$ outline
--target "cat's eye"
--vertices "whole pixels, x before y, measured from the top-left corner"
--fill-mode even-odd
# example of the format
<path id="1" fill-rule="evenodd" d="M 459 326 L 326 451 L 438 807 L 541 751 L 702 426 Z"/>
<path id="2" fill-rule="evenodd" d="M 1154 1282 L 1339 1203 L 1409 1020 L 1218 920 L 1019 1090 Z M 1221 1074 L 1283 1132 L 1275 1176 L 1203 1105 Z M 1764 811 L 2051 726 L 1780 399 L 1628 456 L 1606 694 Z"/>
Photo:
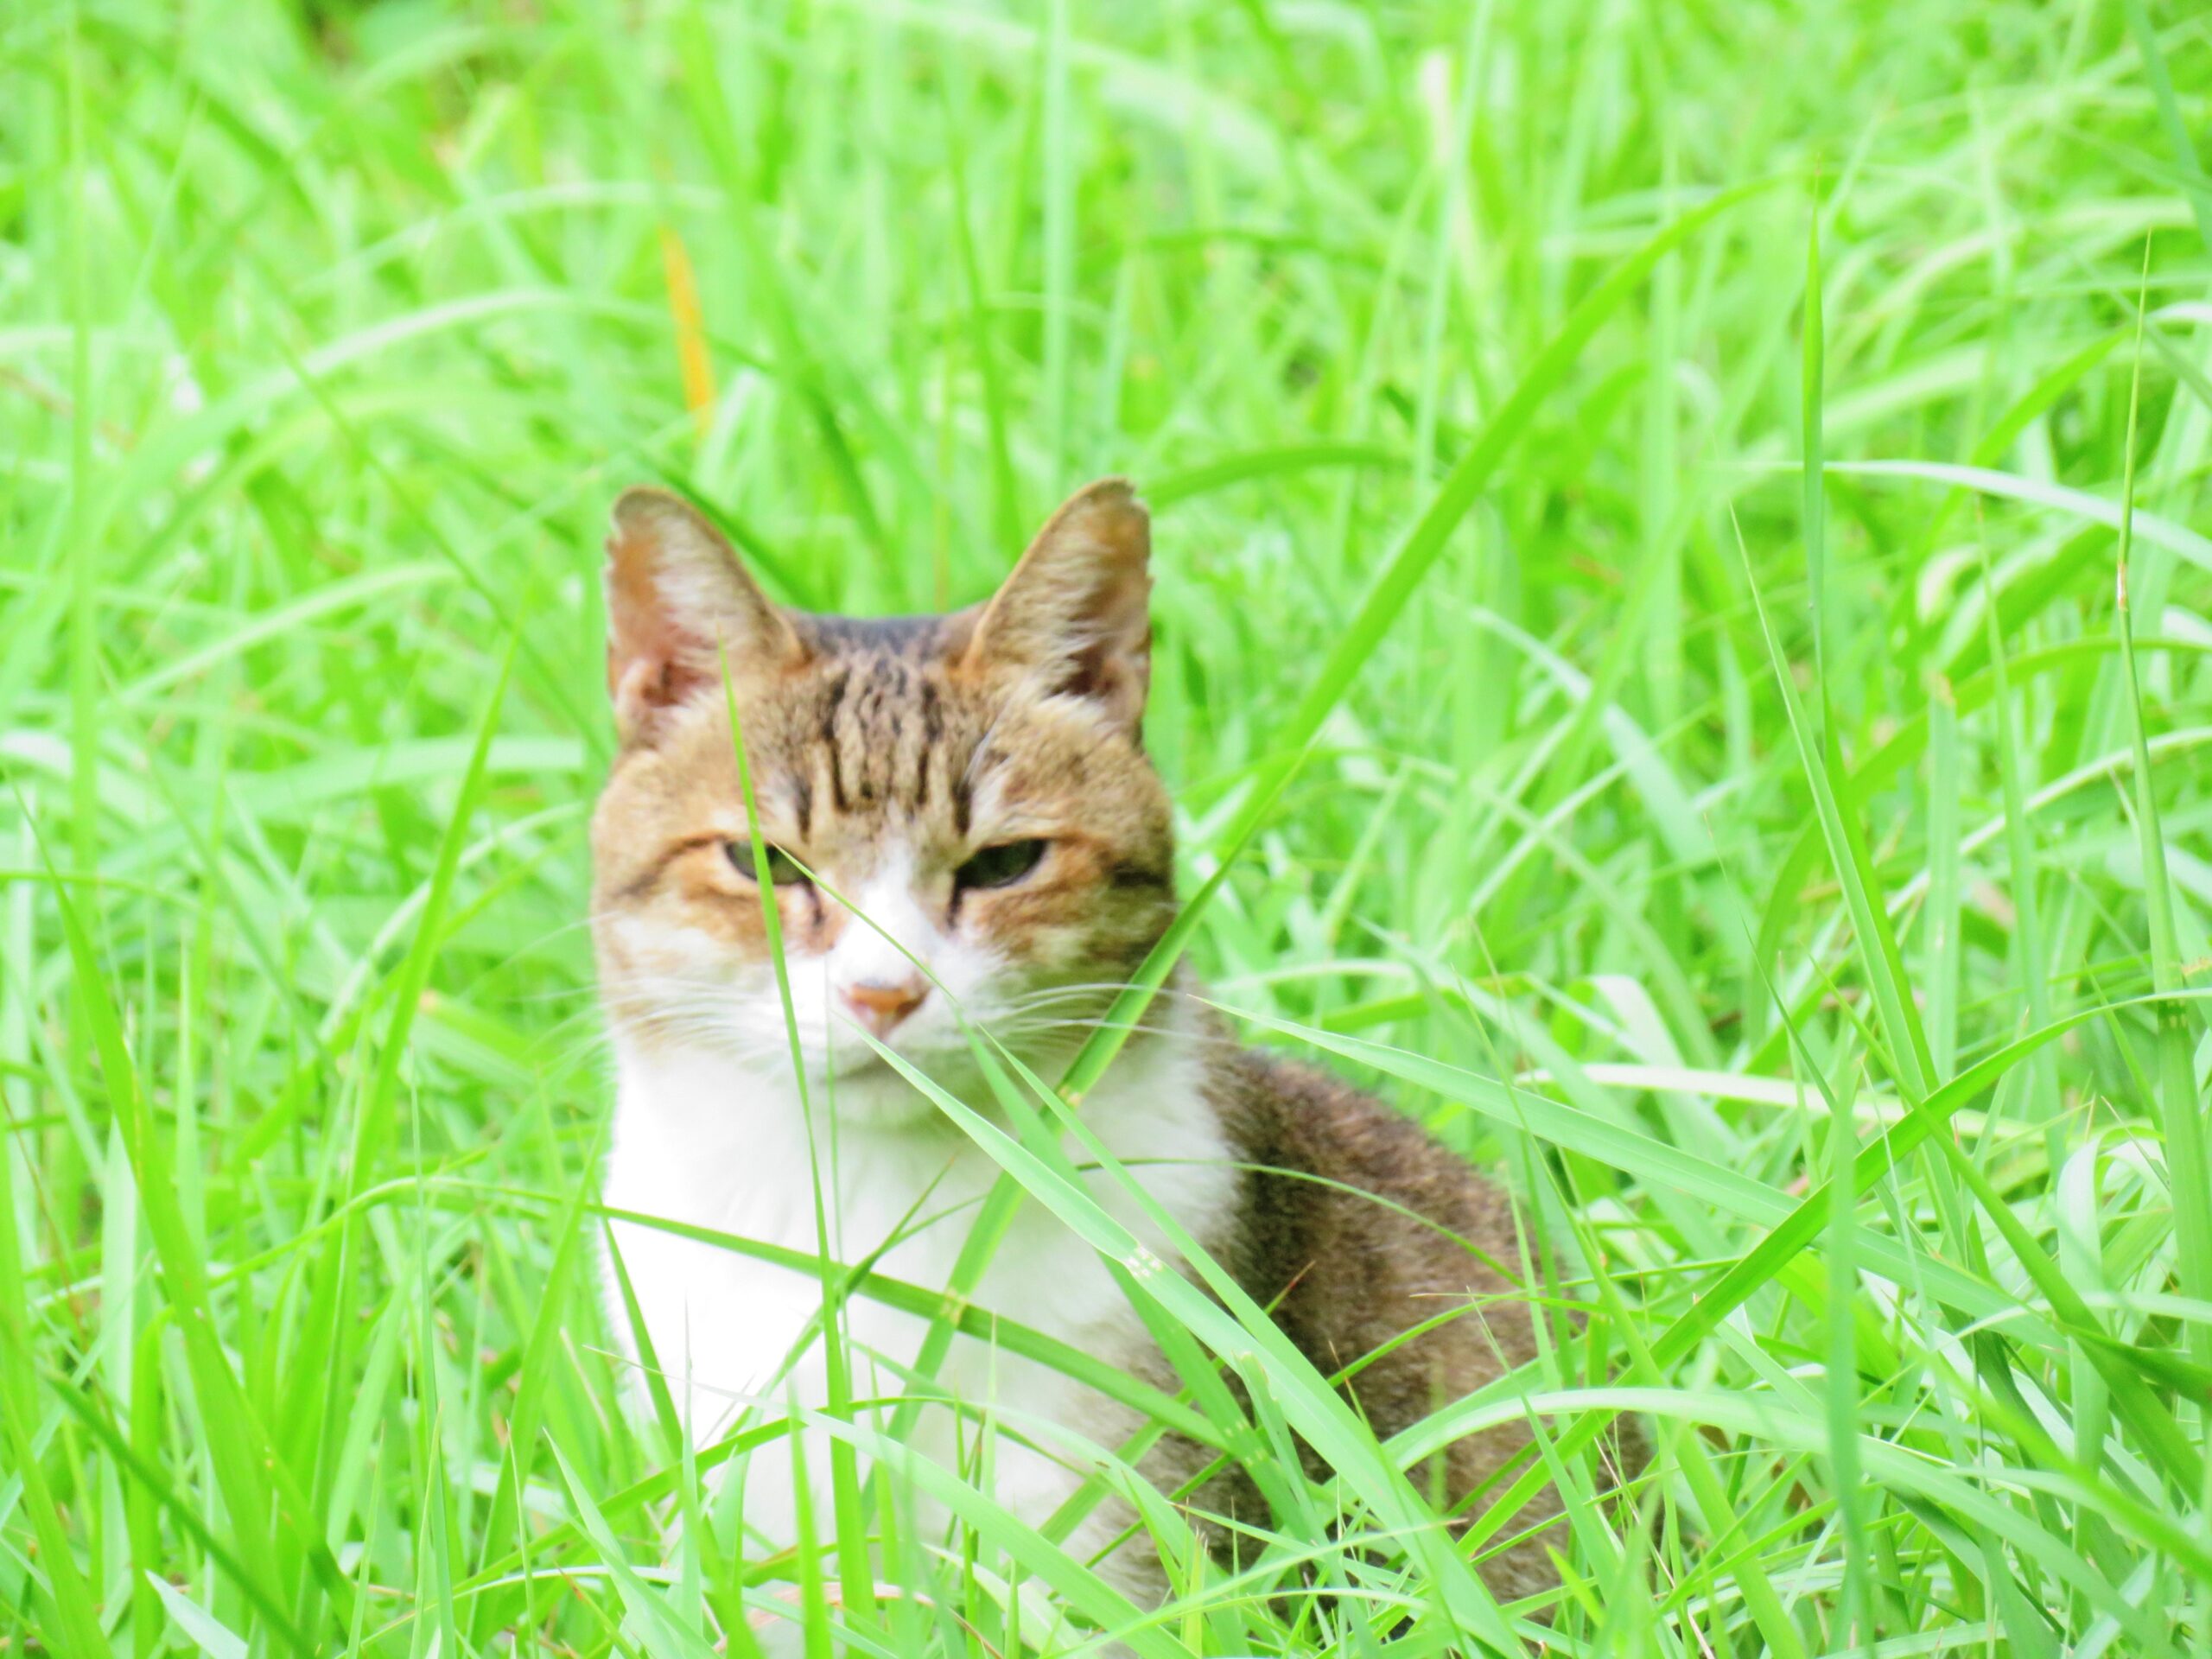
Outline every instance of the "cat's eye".
<path id="1" fill-rule="evenodd" d="M 963 889 L 1005 887 L 1022 880 L 1036 868 L 1046 850 L 1047 842 L 1040 839 L 1027 839 L 982 848 L 955 872 L 956 887 Z"/>
<path id="2" fill-rule="evenodd" d="M 772 884 L 778 887 L 804 885 L 810 879 L 791 855 L 783 848 L 771 844 L 766 849 L 766 864 Z M 757 881 L 753 849 L 750 842 L 732 839 L 725 843 L 725 849 L 732 867 L 744 880 Z"/>

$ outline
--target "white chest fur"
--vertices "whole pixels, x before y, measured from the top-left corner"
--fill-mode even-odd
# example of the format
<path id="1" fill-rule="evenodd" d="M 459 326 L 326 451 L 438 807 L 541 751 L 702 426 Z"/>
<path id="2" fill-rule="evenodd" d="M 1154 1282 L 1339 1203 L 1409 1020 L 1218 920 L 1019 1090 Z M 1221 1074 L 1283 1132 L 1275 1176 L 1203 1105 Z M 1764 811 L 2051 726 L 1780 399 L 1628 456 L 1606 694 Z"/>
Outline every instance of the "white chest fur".
<path id="1" fill-rule="evenodd" d="M 708 1051 L 645 1052 L 619 1043 L 619 1095 L 604 1198 L 609 1206 L 815 1255 L 817 1186 L 832 1258 L 849 1264 L 882 1253 L 877 1271 L 933 1289 L 944 1287 L 997 1166 L 953 1125 L 934 1115 L 894 1126 L 817 1122 L 810 1142 L 794 1087 Z M 781 1414 L 773 1402 L 823 1405 L 827 1377 L 820 1338 L 792 1354 L 822 1305 L 817 1277 L 630 1222 L 613 1228 L 652 1345 L 699 1443 L 718 1438 L 747 1413 L 753 1422 Z M 1231 1210 L 1236 1173 L 1187 1043 L 1169 1041 L 1126 1053 L 1084 1104 L 1085 1122 L 1186 1231 L 1211 1240 Z M 974 1299 L 976 1305 L 1115 1363 L 1128 1363 L 1147 1343 L 1141 1323 L 1096 1253 L 1034 1201 L 1027 1201 Z M 1109 1446 L 1127 1426 L 1103 1397 L 1044 1368 L 963 1338 L 939 1380 L 969 1405 L 1050 1420 Z M 855 1397 L 895 1396 L 927 1327 L 925 1320 L 857 1298 L 845 1312 Z M 1067 1460 L 1000 1442 L 994 1496 L 1033 1523 L 1050 1513 L 1082 1478 Z M 789 1458 L 778 1445 L 753 1456 L 746 1475 L 747 1523 L 775 1545 L 791 1541 L 793 1498 Z M 1091 1196 L 1159 1254 L 1159 1231 L 1112 1175 L 1090 1175 Z M 914 1447 L 950 1464 L 957 1440 L 951 1412 L 929 1411 Z M 610 1324 L 629 1348 L 628 1319 L 609 1269 Z M 879 1072 L 870 1087 L 906 1087 Z"/>

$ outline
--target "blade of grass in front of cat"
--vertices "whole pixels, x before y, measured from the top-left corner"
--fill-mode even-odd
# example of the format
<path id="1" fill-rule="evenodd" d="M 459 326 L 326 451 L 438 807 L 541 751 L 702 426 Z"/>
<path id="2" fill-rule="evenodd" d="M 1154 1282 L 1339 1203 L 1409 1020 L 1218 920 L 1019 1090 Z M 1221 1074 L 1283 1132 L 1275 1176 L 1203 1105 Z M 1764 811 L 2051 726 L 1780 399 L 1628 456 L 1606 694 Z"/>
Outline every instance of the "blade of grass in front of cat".
<path id="1" fill-rule="evenodd" d="M 1025 1523 L 986 1491 L 901 1441 L 859 1423 L 797 1408 L 797 1416 L 808 1429 L 849 1442 L 854 1452 L 884 1467 L 957 1517 L 966 1532 L 1002 1551 L 1024 1571 L 1033 1575 L 1071 1606 L 1119 1638 L 1144 1659 L 1189 1659 L 1177 1644 L 1154 1626 L 1157 1618 L 1142 1613 L 1108 1582 Z"/>
<path id="2" fill-rule="evenodd" d="M 1223 886 L 1295 773 L 1296 766 L 1275 769 L 1258 785 L 1215 869 L 1189 901 L 1179 908 L 1168 928 L 1107 1009 L 1062 1076 L 1057 1090 L 1062 1098 L 1077 1105 L 1106 1071 L 1158 989 L 1164 985 L 1205 916 L 1210 901 Z M 1022 1188 L 1003 1170 L 985 1195 L 950 1274 L 945 1301 L 918 1348 L 914 1369 L 925 1378 L 937 1377 L 950 1351 L 953 1332 L 950 1310 L 967 1306 L 1011 1227 L 1022 1198 Z M 893 1421 L 893 1436 L 903 1439 L 911 1431 L 918 1404 L 902 1405 Z"/>
<path id="3" fill-rule="evenodd" d="M 656 1420 L 669 1446 L 675 1449 L 690 1440 L 694 1427 L 689 1414 L 696 1408 L 687 1388 L 685 1406 L 679 1408 L 669 1386 L 669 1375 L 654 1344 L 638 1300 L 634 1286 L 610 1225 L 601 1219 L 601 1247 L 614 1281 L 623 1318 L 637 1348 L 638 1366 Z M 588 1199 L 590 1188 L 581 1189 Z M 480 1575 L 486 1568 L 480 1562 Z"/>
<path id="4" fill-rule="evenodd" d="M 1007 1352 L 1044 1365 L 1093 1391 L 1203 1445 L 1213 1444 L 1214 1427 L 1205 1415 L 1097 1357 L 984 1310 L 969 1307 L 955 1323 L 961 1335 L 995 1344 Z M 658 1229 L 810 1275 L 817 1266 L 815 1256 L 737 1236 L 594 1205 L 594 1215 L 635 1226 Z M 939 1312 L 945 1300 L 942 1291 L 868 1273 L 855 1278 L 845 1291 L 917 1316 Z M 602 1500 L 601 1510 L 619 1519 L 677 1491 L 677 1471 L 666 1469 Z M 783 1431 L 773 1424 L 745 1431 L 700 1452 L 696 1466 L 706 1471 Z M 462 1592 L 477 1593 L 519 1567 L 520 1554 L 512 1553 L 480 1569 L 458 1587 Z M 540 1551 L 558 1548 L 563 1537 L 556 1531 L 537 1540 Z M 548 1210 L 566 1201 L 551 1195 L 532 1195 Z"/>
<path id="5" fill-rule="evenodd" d="M 1098 1166 L 1110 1174 L 1197 1278 L 1196 1284 L 1164 1266 L 1084 1191 L 1081 1175 L 1050 1135 L 1019 1142 L 930 1079 L 896 1052 L 870 1039 L 869 1046 L 881 1059 L 925 1096 L 1027 1192 L 1102 1254 L 1128 1267 L 1134 1278 L 1192 1334 L 1236 1365 L 1258 1365 L 1301 1433 L 1388 1526 L 1404 1534 L 1409 1553 L 1423 1564 L 1445 1618 L 1509 1653 L 1522 1650 L 1503 1620 L 1495 1599 L 1433 1528 L 1432 1514 L 1397 1467 L 1379 1456 L 1376 1442 L 1346 1404 L 1269 1318 L 1102 1144 L 1074 1109 L 1009 1054 L 1000 1057 Z"/>
<path id="6" fill-rule="evenodd" d="M 826 1160 L 817 1138 L 817 1125 L 782 934 L 769 842 L 762 832 L 759 805 L 726 647 L 721 663 L 721 676 L 767 953 L 772 962 L 792 1077 L 806 1134 L 818 1255 L 816 1268 L 822 1295 L 821 1334 L 828 1410 L 848 1419 L 852 1411 L 849 1359 L 842 1317 L 842 1266 L 835 1260 L 823 1182 L 836 1179 L 835 1111 L 828 1114 L 833 1137 Z M 845 1609 L 865 1621 L 874 1612 L 874 1577 L 868 1554 L 858 1473 L 849 1443 L 835 1439 L 830 1447 L 832 1520 Z M 817 1624 L 810 1602 L 807 1626 L 810 1652 L 816 1639 Z M 810 1553 L 804 1552 L 803 1569 L 814 1573 Z"/>
<path id="7" fill-rule="evenodd" d="M 1212 1427 L 1209 1442 L 1226 1447 L 1250 1445 L 1254 1425 L 1189 1331 L 1140 1289 L 1127 1262 L 1109 1256 L 1105 1262 L 1118 1287 L 1128 1297 L 1160 1352 Z M 985 1034 L 970 1033 L 969 1049 L 994 1098 L 1013 1128 L 1018 1142 L 1080 1186 L 1082 1172 L 1065 1158 L 1050 1125 L 1037 1103 L 1046 1093 L 1044 1084 L 1032 1075 L 1024 1078 L 1033 1088 L 1026 1090 L 999 1063 Z M 1255 1484 L 1278 1519 L 1309 1521 L 1299 1535 L 1309 1539 L 1318 1535 L 1306 1511 L 1303 1481 L 1288 1479 L 1275 1461 L 1256 1456 L 1245 1460 Z M 1133 1196 L 1141 1196 L 1137 1184 L 1131 1178 L 1126 1182 Z"/>

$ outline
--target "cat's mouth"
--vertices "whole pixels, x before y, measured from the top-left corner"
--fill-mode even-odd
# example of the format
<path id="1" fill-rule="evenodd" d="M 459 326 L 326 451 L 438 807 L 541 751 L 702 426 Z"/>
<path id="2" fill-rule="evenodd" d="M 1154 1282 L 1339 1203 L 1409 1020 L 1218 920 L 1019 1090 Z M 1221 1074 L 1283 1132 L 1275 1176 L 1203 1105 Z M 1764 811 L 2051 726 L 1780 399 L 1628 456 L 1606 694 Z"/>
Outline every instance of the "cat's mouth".
<path id="1" fill-rule="evenodd" d="M 929 1092 L 915 1081 L 915 1076 L 963 1096 L 972 1096 L 982 1072 L 967 1035 L 957 1029 L 911 1033 L 900 1033 L 881 1041 L 892 1059 L 855 1031 L 837 1033 L 824 1051 L 808 1057 L 811 1083 L 831 1088 L 855 1084 L 925 1099 Z"/>
<path id="2" fill-rule="evenodd" d="M 896 1076 L 894 1069 L 880 1055 L 862 1047 L 856 1052 L 842 1052 L 821 1057 L 815 1065 L 817 1082 L 833 1084 L 880 1076 Z"/>
<path id="3" fill-rule="evenodd" d="M 857 1027 L 836 1034 L 824 1052 L 814 1058 L 814 1066 L 822 1080 L 832 1084 L 853 1079 L 893 1078 L 906 1082 L 895 1064 L 860 1034 Z M 934 1038 L 894 1038 L 883 1039 L 883 1046 L 906 1065 L 935 1081 L 939 1071 L 950 1070 L 968 1058 L 966 1048 L 957 1038 L 949 1043 Z"/>
<path id="4" fill-rule="evenodd" d="M 978 1106 L 989 1098 L 972 1056 L 961 1040 L 885 1044 L 896 1057 L 896 1064 L 855 1037 L 849 1048 L 840 1042 L 828 1052 L 808 1056 L 808 1093 L 814 1110 L 857 1128 L 914 1130 L 945 1122 L 934 1092 L 940 1091 Z M 935 1086 L 935 1090 L 916 1081 L 917 1077 Z"/>

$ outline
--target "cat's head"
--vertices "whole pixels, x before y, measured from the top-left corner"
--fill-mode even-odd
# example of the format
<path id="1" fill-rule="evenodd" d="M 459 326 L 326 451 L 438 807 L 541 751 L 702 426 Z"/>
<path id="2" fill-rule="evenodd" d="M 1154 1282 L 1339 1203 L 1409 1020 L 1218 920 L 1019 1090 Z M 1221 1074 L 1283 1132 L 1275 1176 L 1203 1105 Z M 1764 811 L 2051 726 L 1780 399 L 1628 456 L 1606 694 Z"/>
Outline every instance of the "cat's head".
<path id="1" fill-rule="evenodd" d="M 615 505 L 607 569 L 608 683 L 622 747 L 594 818 L 594 929 L 605 1003 L 626 1041 L 718 1050 L 763 1071 L 789 1075 L 788 1040 L 741 785 L 734 706 L 753 788 L 803 1054 L 813 1080 L 836 1078 L 849 1096 L 887 1081 L 861 1027 L 930 1071 L 966 1053 L 961 1015 L 1037 1059 L 1071 1051 L 1173 915 L 1170 804 L 1139 738 L 1149 673 L 1148 518 L 1127 483 L 1114 479 L 1082 490 L 1054 515 L 988 603 L 943 616 L 867 620 L 802 613 L 772 604 L 712 523 L 674 494 L 633 489 Z"/>

